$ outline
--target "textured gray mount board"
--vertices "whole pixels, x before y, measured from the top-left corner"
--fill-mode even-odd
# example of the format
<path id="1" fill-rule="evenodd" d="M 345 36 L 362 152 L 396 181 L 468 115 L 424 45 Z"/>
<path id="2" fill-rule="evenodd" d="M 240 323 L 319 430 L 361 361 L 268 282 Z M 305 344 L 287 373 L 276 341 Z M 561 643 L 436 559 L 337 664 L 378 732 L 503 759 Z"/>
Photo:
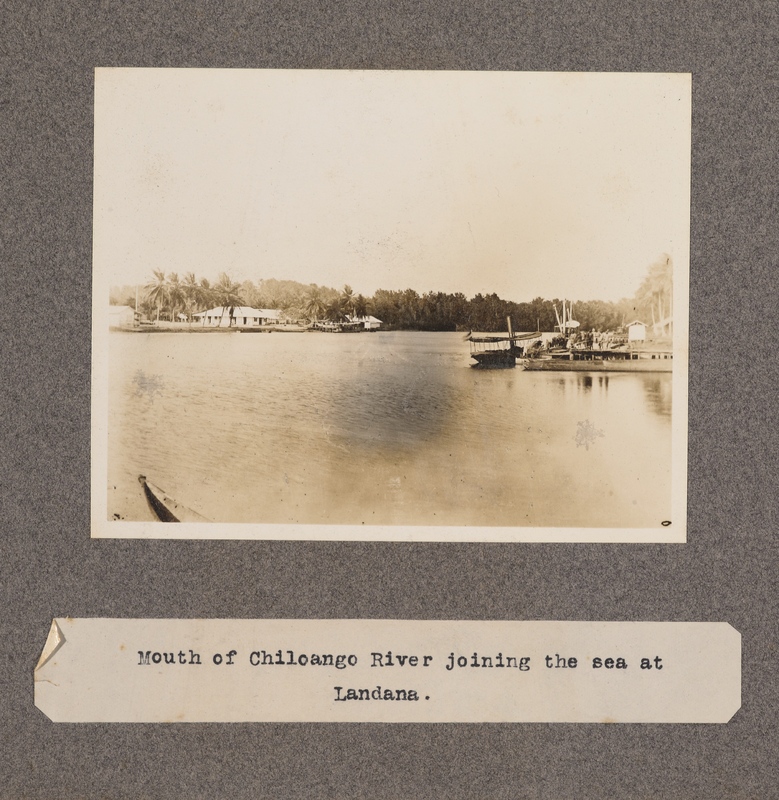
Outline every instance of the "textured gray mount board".
<path id="1" fill-rule="evenodd" d="M 562 622 L 349 620 L 179 620 L 55 619 L 35 673 L 36 706 L 54 722 L 410 722 L 727 723 L 740 707 L 741 637 L 731 626 L 721 623 Z"/>
<path id="2" fill-rule="evenodd" d="M 202 4 L 184 14 L 175 4 L 4 3 L 1 32 L 7 67 L 2 83 L 3 187 L 4 346 L 0 355 L 6 380 L 0 396 L 4 441 L 3 537 L 0 546 L 3 603 L 0 797 L 9 798 L 111 800 L 159 797 L 312 798 L 458 798 L 716 800 L 772 797 L 776 794 L 777 658 L 776 526 L 779 431 L 775 399 L 776 351 L 764 322 L 775 317 L 779 228 L 773 223 L 779 159 L 774 71 L 779 16 L 775 3 L 673 2 L 568 3 L 554 8 L 539 2 L 326 4 L 315 2 Z M 88 539 L 93 69 L 109 65 L 206 67 L 692 71 L 694 108 L 691 304 L 689 542 L 684 546 L 451 545 L 320 542 L 107 542 Z M 318 617 L 433 618 L 727 620 L 743 634 L 743 707 L 728 725 L 615 726 L 611 725 L 54 725 L 34 707 L 32 674 L 52 617 Z"/>
<path id="3" fill-rule="evenodd" d="M 687 372 L 691 78 L 690 74 L 403 71 L 97 69 L 95 79 L 95 164 L 93 276 L 92 535 L 99 537 L 426 541 L 684 542 L 686 538 Z M 347 284 L 368 298 L 384 290 L 491 296 L 528 304 L 536 297 L 612 301 L 637 296 L 644 280 L 656 267 L 668 273 L 646 319 L 665 358 L 649 353 L 641 365 L 674 365 L 672 373 L 474 371 L 462 333 L 397 331 L 344 336 L 296 332 L 241 336 L 277 310 L 251 308 L 252 281 L 269 277 L 339 288 Z M 109 291 L 119 286 L 151 318 L 129 330 L 110 330 Z M 222 271 L 237 285 L 233 300 L 199 299 L 203 292 L 176 290 L 187 275 L 215 286 Z M 142 494 L 155 484 L 185 513 L 178 525 L 157 522 Z M 650 310 L 624 300 L 620 319 Z M 299 305 L 287 314 L 318 314 Z M 202 307 L 200 318 L 175 321 Z"/>

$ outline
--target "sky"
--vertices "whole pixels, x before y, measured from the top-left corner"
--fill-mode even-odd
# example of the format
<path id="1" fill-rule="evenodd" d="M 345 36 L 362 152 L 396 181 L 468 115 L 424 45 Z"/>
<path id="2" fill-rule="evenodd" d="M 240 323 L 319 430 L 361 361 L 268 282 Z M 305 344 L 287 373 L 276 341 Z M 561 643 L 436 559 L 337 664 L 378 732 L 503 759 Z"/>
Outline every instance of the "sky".
<path id="1" fill-rule="evenodd" d="M 689 260 L 690 76 L 684 74 L 152 69 L 97 69 L 95 87 L 94 285 L 100 286 L 148 283 L 154 269 L 215 279 L 225 271 L 235 280 L 290 279 L 373 294 L 378 288 L 491 294 L 520 302 L 536 297 L 616 300 L 634 295 L 649 265 L 668 253 L 683 268 Z"/>

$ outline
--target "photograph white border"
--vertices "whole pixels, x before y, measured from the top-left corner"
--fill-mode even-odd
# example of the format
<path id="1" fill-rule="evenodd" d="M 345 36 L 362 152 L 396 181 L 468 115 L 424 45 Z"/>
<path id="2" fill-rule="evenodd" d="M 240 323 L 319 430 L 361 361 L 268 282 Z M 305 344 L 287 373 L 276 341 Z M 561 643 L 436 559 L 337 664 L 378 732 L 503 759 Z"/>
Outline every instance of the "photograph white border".
<path id="1" fill-rule="evenodd" d="M 687 241 L 674 252 L 673 369 L 671 497 L 672 524 L 667 527 L 645 528 L 417 526 L 403 526 L 206 523 L 170 523 L 109 520 L 107 491 L 109 336 L 108 299 L 110 288 L 109 277 L 94 268 L 92 291 L 92 353 L 91 534 L 94 538 L 277 540 L 304 541 L 486 542 L 682 543 L 686 540 L 687 490 L 689 293 L 690 165 L 688 160 L 686 210 Z M 100 250 L 100 231 L 94 230 L 94 253 Z M 691 75 L 683 74 L 687 81 L 691 109 Z M 685 134 L 690 152 L 691 128 Z"/>

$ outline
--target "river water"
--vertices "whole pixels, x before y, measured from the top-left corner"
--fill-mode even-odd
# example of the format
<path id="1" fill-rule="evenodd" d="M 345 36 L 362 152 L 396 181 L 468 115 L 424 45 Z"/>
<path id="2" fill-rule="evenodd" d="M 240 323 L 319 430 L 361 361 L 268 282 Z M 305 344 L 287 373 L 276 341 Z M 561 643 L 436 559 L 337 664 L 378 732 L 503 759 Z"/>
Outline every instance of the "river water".
<path id="1" fill-rule="evenodd" d="M 471 369 L 467 344 L 458 333 L 383 332 L 366 334 L 280 333 L 110 333 L 108 516 L 134 520 L 152 519 L 136 477 L 141 473 L 181 502 L 216 522 L 306 523 L 404 525 L 655 527 L 671 516 L 671 374 L 554 373 Z"/>

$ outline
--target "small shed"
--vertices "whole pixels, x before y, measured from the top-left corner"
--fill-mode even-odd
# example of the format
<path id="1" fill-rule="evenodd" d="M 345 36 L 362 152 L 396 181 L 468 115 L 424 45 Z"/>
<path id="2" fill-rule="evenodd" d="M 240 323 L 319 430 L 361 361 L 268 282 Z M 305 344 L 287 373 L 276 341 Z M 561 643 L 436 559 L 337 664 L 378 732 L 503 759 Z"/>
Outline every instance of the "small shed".
<path id="1" fill-rule="evenodd" d="M 135 312 L 130 306 L 119 306 L 109 305 L 109 328 L 130 328 L 134 327 L 135 321 Z"/>
<path id="2" fill-rule="evenodd" d="M 628 342 L 642 342 L 646 340 L 647 325 L 643 322 L 639 320 L 635 320 L 627 325 L 628 338 Z"/>

